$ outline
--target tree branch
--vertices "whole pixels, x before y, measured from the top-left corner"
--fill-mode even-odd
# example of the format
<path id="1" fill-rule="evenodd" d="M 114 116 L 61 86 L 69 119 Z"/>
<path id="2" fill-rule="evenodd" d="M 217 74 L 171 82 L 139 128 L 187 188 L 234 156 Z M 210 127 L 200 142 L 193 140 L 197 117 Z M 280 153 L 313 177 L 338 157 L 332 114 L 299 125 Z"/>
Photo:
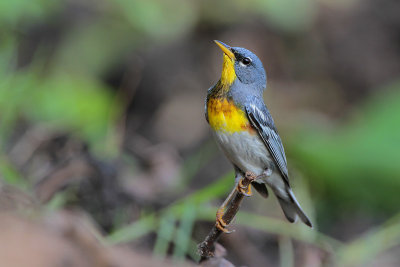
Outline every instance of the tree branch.
<path id="1" fill-rule="evenodd" d="M 216 223 L 213 227 L 210 232 L 206 237 L 204 241 L 198 245 L 198 252 L 201 257 L 200 262 L 204 261 L 215 256 L 215 244 L 223 232 L 223 231 L 218 228 Z M 222 217 L 223 221 L 228 225 L 229 225 L 237 213 L 240 207 L 241 202 L 242 202 L 245 195 L 237 190 L 236 185 L 231 193 L 225 201 L 225 202 L 229 202 L 227 207 Z M 245 190 L 250 186 L 251 182 L 255 180 L 256 176 L 252 173 L 248 172 L 242 180 L 242 184 Z M 231 200 L 228 199 L 234 194 Z"/>

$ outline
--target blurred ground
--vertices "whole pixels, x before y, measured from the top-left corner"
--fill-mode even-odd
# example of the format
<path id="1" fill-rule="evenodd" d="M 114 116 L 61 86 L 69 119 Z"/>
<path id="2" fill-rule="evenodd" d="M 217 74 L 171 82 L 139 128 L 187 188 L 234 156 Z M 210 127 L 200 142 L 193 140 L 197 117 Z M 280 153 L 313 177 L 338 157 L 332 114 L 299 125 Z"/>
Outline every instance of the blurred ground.
<path id="1" fill-rule="evenodd" d="M 321 0 L 243 1 L 119 0 L 114 2 L 85 0 L 45 1 L 16 0 L 0 2 L 1 41 L 0 46 L 0 222 L 2 228 L 0 266 L 153 266 L 182 264 L 187 265 L 197 261 L 196 246 L 207 234 L 213 222 L 216 209 L 233 185 L 232 168 L 211 140 L 203 109 L 206 90 L 218 80 L 222 60 L 221 51 L 212 43 L 214 39 L 253 50 L 264 63 L 268 78 L 268 89 L 264 96 L 285 145 L 294 191 L 317 227 L 314 232 L 285 222 L 274 198 L 265 200 L 258 196 L 246 200 L 234 226 L 236 232 L 221 239 L 229 261 L 239 266 L 398 266 L 400 242 L 399 195 L 400 181 L 400 116 L 400 3 L 394 0 L 375 1 L 371 0 L 333 1 Z M 23 250 L 26 257 L 18 257 Z"/>
<path id="2" fill-rule="evenodd" d="M 4 266 L 31 266 L 35 267 L 52 266 L 147 266 L 176 266 L 171 262 L 152 258 L 150 254 L 147 255 L 142 252 L 137 251 L 124 247 L 107 247 L 101 244 L 93 233 L 97 230 L 93 228 L 93 224 L 85 219 L 85 215 L 66 212 L 60 212 L 49 216 L 44 216 L 44 219 L 28 219 L 8 214 L 2 214 L 0 219 L 1 229 L 8 229 L 1 234 L 1 264 Z M 184 266 L 192 266 L 188 262 Z"/>

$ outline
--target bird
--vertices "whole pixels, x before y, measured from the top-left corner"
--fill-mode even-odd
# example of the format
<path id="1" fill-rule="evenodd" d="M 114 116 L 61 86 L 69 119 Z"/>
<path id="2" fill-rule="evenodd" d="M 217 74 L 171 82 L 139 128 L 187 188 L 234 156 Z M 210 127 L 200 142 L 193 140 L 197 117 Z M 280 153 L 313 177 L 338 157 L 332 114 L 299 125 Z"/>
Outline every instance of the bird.
<path id="1" fill-rule="evenodd" d="M 271 115 L 263 99 L 263 93 L 267 87 L 267 77 L 262 62 L 253 52 L 241 47 L 232 47 L 220 41 L 213 40 L 223 52 L 223 63 L 221 76 L 215 85 L 208 89 L 205 104 L 205 117 L 212 130 L 213 135 L 216 142 L 227 158 L 234 165 L 236 190 L 247 196 L 251 195 L 251 185 L 264 197 L 268 197 L 267 185 L 276 196 L 283 212 L 288 221 L 293 223 L 299 218 L 303 223 L 312 228 L 312 224 L 310 220 L 302 209 L 291 188 L 289 181 L 287 162 L 283 145 Z M 226 202 L 218 209 L 216 223 L 217 227 L 224 232 L 229 232 L 226 228 L 226 223 L 222 220 L 223 211 L 227 203 Z M 255 175 L 256 179 L 252 182 L 246 192 L 242 185 L 243 178 L 249 174 Z"/>

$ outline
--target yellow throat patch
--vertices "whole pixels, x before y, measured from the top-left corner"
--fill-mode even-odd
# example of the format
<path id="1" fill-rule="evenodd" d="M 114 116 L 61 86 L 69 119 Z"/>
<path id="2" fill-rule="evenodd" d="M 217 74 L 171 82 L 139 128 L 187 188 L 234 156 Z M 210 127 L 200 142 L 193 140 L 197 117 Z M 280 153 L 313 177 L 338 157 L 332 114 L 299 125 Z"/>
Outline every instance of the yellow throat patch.
<path id="1" fill-rule="evenodd" d="M 229 58 L 224 52 L 223 57 L 223 66 L 220 80 L 223 86 L 225 87 L 229 87 L 233 83 L 236 78 L 236 74 L 234 68 L 234 59 Z"/>
<path id="2" fill-rule="evenodd" d="M 234 68 L 234 58 L 229 57 L 225 52 L 223 58 L 223 66 L 220 80 L 218 84 L 213 88 L 215 91 L 211 93 L 210 97 L 208 98 L 207 107 L 208 121 L 213 130 L 218 131 L 223 131 L 230 134 L 237 132 L 246 131 L 255 132 L 248 119 L 244 111 L 237 107 L 236 106 L 233 101 L 229 101 L 226 97 L 226 95 L 229 91 L 231 86 L 237 77 Z"/>
<path id="3" fill-rule="evenodd" d="M 223 131 L 232 134 L 236 132 L 246 131 L 255 132 L 255 131 L 251 126 L 245 112 L 235 106 L 233 102 L 229 101 L 225 98 L 210 98 L 208 101 L 207 106 L 208 120 L 211 127 L 216 131 Z"/>

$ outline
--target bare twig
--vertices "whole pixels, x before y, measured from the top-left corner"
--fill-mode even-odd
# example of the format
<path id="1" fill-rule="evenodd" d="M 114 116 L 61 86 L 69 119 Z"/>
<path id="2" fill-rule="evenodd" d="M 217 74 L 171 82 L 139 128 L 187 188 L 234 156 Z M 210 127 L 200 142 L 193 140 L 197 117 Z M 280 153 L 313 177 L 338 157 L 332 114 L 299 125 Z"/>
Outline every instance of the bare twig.
<path id="1" fill-rule="evenodd" d="M 200 262 L 202 262 L 210 258 L 215 256 L 215 244 L 223 232 L 217 225 L 217 221 L 203 242 L 198 245 L 198 252 L 201 257 Z M 239 209 L 245 195 L 237 190 L 235 185 L 233 190 L 224 203 L 227 202 L 227 207 L 222 217 L 223 221 L 228 225 L 232 221 Z M 246 173 L 245 177 L 242 182 L 243 187 L 246 189 L 250 186 L 251 182 L 255 180 L 256 176 L 252 173 Z"/>

